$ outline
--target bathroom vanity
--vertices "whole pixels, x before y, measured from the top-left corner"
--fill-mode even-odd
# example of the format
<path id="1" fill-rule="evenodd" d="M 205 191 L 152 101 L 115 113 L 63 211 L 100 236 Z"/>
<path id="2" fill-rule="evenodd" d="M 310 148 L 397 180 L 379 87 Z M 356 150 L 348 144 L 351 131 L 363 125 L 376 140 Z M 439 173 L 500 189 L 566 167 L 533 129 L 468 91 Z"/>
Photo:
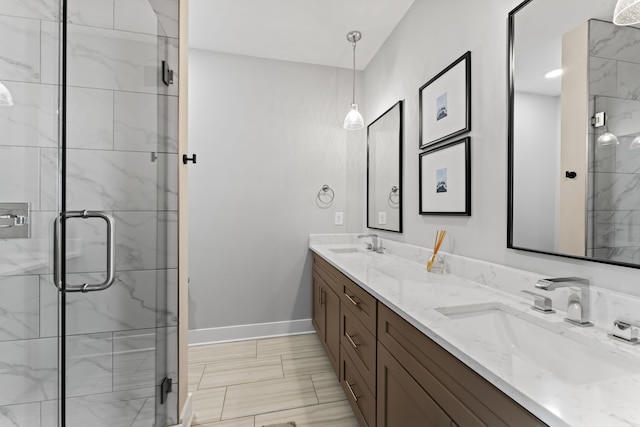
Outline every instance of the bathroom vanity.
<path id="1" fill-rule="evenodd" d="M 606 339 L 606 332 L 597 328 L 577 328 L 562 321 L 563 313 L 546 315 L 530 310 L 531 301 L 451 274 L 440 275 L 427 273 L 424 265 L 407 259 L 425 257 L 428 251 L 387 241 L 396 250 L 382 254 L 372 253 L 359 244 L 327 244 L 312 238 L 310 247 L 313 253 L 313 321 L 346 395 L 361 426 L 595 426 L 640 425 L 640 362 L 633 349 Z M 450 263 L 469 269 L 469 262 L 449 255 Z M 515 280 L 514 270 L 506 272 Z M 520 283 L 530 282 L 534 278 L 525 278 Z"/>

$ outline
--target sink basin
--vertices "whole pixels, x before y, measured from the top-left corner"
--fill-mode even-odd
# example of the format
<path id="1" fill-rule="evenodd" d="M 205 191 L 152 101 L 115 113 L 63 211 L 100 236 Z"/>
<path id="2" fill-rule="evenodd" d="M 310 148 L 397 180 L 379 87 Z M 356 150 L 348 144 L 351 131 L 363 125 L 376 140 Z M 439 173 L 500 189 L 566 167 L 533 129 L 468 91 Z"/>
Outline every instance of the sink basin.
<path id="1" fill-rule="evenodd" d="M 454 327 L 450 331 L 462 340 L 464 349 L 485 354 L 490 364 L 498 360 L 502 363 L 510 361 L 513 375 L 542 370 L 562 381 L 580 385 L 634 374 L 640 370 L 638 367 L 617 359 L 603 349 L 598 348 L 599 343 L 590 343 L 581 337 L 574 339 L 566 326 L 550 323 L 500 303 L 487 303 L 435 308 L 436 310 L 452 320 Z"/>
<path id="2" fill-rule="evenodd" d="M 357 248 L 353 248 L 349 247 L 351 248 L 338 248 L 328 249 L 332 252 L 338 254 L 346 254 L 355 253 L 359 252 Z"/>

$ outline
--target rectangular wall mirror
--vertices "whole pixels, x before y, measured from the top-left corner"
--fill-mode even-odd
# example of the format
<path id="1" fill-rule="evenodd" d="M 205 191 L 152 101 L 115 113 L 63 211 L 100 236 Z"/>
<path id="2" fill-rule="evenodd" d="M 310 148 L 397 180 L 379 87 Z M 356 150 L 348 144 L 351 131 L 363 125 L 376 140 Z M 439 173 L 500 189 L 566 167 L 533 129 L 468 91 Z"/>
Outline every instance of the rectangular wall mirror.
<path id="1" fill-rule="evenodd" d="M 508 247 L 640 268 L 640 28 L 614 25 L 612 21 L 616 0 L 528 0 L 509 13 L 509 202 Z"/>
<path id="2" fill-rule="evenodd" d="M 370 124 L 367 129 L 368 150 L 367 159 L 367 228 L 398 232 L 402 232 L 402 158 L 403 136 L 403 101 L 399 101 Z"/>

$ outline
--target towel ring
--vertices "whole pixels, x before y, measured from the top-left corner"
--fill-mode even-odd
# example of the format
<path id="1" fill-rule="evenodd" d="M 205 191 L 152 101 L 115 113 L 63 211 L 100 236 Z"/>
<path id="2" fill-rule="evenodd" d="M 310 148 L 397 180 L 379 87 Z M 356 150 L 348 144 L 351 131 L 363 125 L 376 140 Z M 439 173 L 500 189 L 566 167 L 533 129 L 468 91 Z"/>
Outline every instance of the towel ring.
<path id="1" fill-rule="evenodd" d="M 334 199 L 335 195 L 334 190 L 330 187 L 327 185 L 323 185 L 319 191 L 317 195 L 317 198 L 319 202 L 326 205 L 332 203 Z"/>
<path id="2" fill-rule="evenodd" d="M 398 205 L 399 203 L 399 187 L 395 186 L 393 186 L 390 191 L 388 199 L 391 205 Z"/>

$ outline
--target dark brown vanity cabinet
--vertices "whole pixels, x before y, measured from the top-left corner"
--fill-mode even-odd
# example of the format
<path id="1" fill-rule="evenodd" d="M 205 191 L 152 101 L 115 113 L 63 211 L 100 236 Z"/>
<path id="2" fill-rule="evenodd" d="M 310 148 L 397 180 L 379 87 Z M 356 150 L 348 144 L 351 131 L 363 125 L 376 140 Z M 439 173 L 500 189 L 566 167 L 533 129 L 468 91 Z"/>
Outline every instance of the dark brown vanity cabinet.
<path id="1" fill-rule="evenodd" d="M 313 283 L 313 323 L 335 368 L 346 396 L 361 426 L 366 427 L 450 427 L 503 426 L 533 427 L 546 426 L 541 421 L 382 303 L 378 301 L 322 258 L 314 254 Z"/>
<path id="2" fill-rule="evenodd" d="M 320 258 L 314 256 L 313 275 L 313 299 L 312 322 L 325 349 L 332 365 L 337 375 L 339 374 L 340 354 L 340 299 L 334 290 L 337 286 L 332 278 L 332 271 L 327 269 L 328 263 Z M 339 273 L 332 266 L 334 273 Z"/>

